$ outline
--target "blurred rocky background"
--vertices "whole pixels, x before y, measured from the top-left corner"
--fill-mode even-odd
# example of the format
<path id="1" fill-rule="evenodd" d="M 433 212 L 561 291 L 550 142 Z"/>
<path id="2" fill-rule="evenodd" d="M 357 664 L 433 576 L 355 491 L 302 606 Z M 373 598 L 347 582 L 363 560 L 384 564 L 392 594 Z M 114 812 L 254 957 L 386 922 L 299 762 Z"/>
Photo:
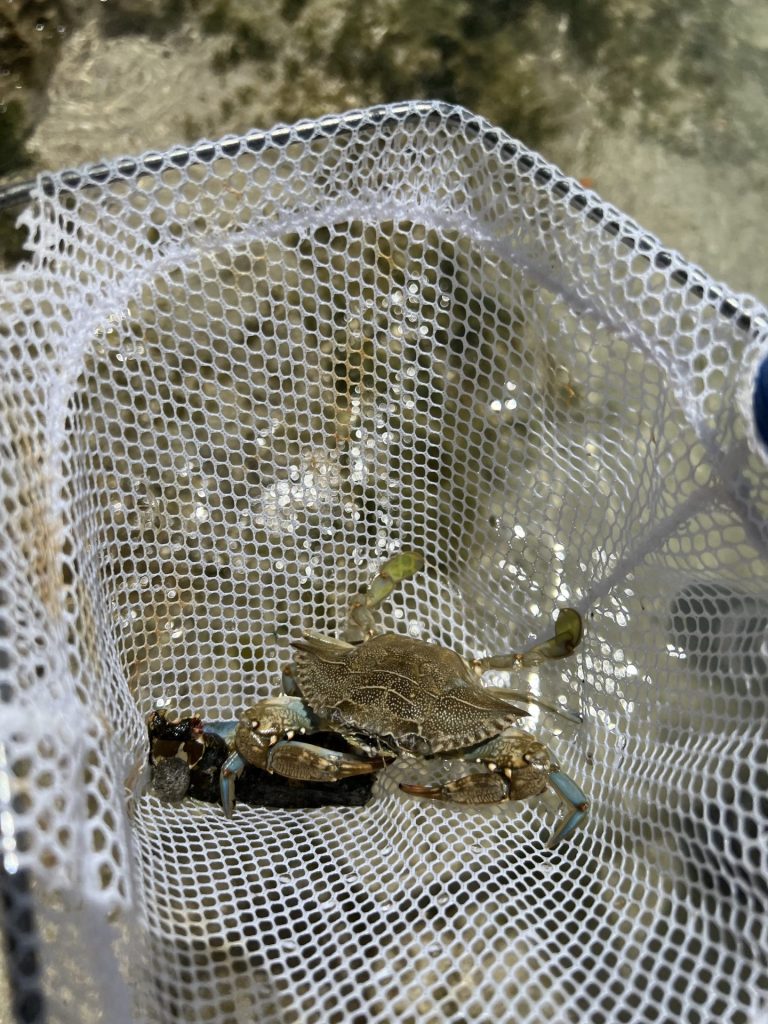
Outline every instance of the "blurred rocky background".
<path id="1" fill-rule="evenodd" d="M 440 98 L 461 104 L 490 119 L 579 178 L 730 287 L 768 298 L 768 274 L 760 256 L 768 222 L 766 195 L 768 127 L 768 6 L 764 0 L 539 0 L 87 0 L 0 0 L 0 183 L 31 177 L 35 172 L 173 145 L 375 103 L 408 98 Z M 2 258 L 7 266 L 20 253 L 13 213 L 3 216 Z"/>

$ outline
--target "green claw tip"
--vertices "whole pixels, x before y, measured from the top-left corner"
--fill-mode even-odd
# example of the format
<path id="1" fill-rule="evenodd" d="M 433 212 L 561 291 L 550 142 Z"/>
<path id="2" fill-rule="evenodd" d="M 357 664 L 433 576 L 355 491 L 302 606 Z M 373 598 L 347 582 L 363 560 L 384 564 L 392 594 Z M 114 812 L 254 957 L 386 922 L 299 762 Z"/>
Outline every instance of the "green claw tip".
<path id="1" fill-rule="evenodd" d="M 424 559 L 421 553 L 414 551 L 401 551 L 383 563 L 378 572 L 369 585 L 362 603 L 369 611 L 377 608 L 395 589 L 398 584 L 415 574 L 424 565 Z"/>
<path id="2" fill-rule="evenodd" d="M 582 617 L 574 608 L 565 608 L 560 611 L 557 617 L 555 625 L 555 639 L 569 653 L 575 649 L 582 639 L 583 629 Z"/>
<path id="3" fill-rule="evenodd" d="M 404 550 L 391 557 L 381 566 L 380 574 L 396 582 L 401 582 L 422 569 L 424 564 L 424 557 L 422 553 L 414 550 Z"/>

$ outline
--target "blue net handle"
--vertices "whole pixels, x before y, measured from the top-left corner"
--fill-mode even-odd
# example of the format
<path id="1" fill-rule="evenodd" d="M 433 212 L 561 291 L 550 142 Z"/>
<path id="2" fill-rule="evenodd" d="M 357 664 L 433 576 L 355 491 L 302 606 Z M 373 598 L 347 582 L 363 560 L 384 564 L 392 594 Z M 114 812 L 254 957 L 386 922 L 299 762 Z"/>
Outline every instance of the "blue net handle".
<path id="1" fill-rule="evenodd" d="M 756 431 L 763 445 L 768 449 L 768 355 L 762 361 L 756 373 L 753 397 L 753 406 Z"/>

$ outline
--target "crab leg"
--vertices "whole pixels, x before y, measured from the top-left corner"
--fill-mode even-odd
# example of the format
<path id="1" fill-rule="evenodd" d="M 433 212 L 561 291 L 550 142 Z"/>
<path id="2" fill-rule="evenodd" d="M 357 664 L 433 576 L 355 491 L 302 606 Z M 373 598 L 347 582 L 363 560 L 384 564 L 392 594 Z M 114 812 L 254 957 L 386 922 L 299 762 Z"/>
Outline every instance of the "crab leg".
<path id="1" fill-rule="evenodd" d="M 350 605 L 347 626 L 342 638 L 349 643 L 362 643 L 376 633 L 373 612 L 395 589 L 398 584 L 413 575 L 423 567 L 424 561 L 422 553 L 414 551 L 402 551 L 385 561 L 365 591 L 354 598 Z"/>
<path id="2" fill-rule="evenodd" d="M 400 789 L 408 794 L 461 804 L 492 804 L 521 798 L 527 794 L 516 792 L 515 772 L 508 769 L 504 775 L 496 771 L 467 775 L 442 785 L 400 784 Z M 570 809 L 565 814 L 546 843 L 547 848 L 551 849 L 561 841 L 571 836 L 586 818 L 589 806 L 586 796 L 568 775 L 558 769 L 550 772 L 548 776 L 549 784 Z"/>
<path id="3" fill-rule="evenodd" d="M 588 799 L 578 786 L 553 761 L 547 748 L 531 734 L 517 729 L 507 729 L 488 740 L 453 754 L 456 760 L 483 764 L 488 771 L 475 771 L 441 785 L 400 784 L 402 790 L 413 795 L 465 804 L 483 804 L 518 800 L 544 793 L 548 784 L 568 807 L 566 813 L 547 843 L 550 849 L 559 841 L 572 835 L 585 818 L 588 810 Z"/>
<path id="4" fill-rule="evenodd" d="M 234 811 L 235 801 L 235 783 L 243 771 L 246 765 L 245 759 L 237 752 L 233 752 L 221 768 L 219 783 L 221 802 L 226 817 L 231 817 Z"/>
<path id="5" fill-rule="evenodd" d="M 510 652 L 505 654 L 477 659 L 471 662 L 473 668 L 480 674 L 493 669 L 507 671 L 537 666 L 549 660 L 554 660 L 569 656 L 577 648 L 582 636 L 582 620 L 580 615 L 575 609 L 565 608 L 560 611 L 556 619 L 555 636 L 525 652 Z"/>
<path id="6" fill-rule="evenodd" d="M 549 782 L 556 793 L 570 808 L 570 812 L 565 815 L 547 842 L 547 847 L 551 849 L 560 841 L 569 837 L 576 830 L 586 817 L 589 809 L 589 803 L 586 796 L 568 775 L 556 768 L 549 775 Z"/>

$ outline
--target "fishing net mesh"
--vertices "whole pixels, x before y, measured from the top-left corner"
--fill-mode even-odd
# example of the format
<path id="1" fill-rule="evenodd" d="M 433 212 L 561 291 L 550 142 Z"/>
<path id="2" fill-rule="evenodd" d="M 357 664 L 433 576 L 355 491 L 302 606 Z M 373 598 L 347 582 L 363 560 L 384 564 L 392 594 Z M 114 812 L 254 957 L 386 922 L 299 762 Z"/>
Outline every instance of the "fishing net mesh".
<path id="1" fill-rule="evenodd" d="M 4 281 L 1 324 L 0 815 L 6 872 L 30 877 L 29 891 L 5 908 L 18 946 L 35 941 L 49 1020 L 464 1024 L 468 1022 L 757 1022 L 766 1000 L 768 616 L 768 471 L 750 422 L 750 382 L 764 342 L 764 316 L 753 300 L 732 301 L 706 277 L 526 148 L 461 109 L 418 102 L 357 113 L 42 180 L 26 214 L 31 259 Z M 554 795 L 478 809 L 419 799 L 398 789 L 401 780 L 449 775 L 449 763 L 402 758 L 380 774 L 366 806 L 285 810 L 239 805 L 229 821 L 213 803 L 165 804 L 148 789 L 146 715 L 154 708 L 224 720 L 279 688 L 290 640 L 309 628 L 339 636 L 350 600 L 393 552 L 419 549 L 426 564 L 381 607 L 381 628 L 429 639 L 468 655 L 498 653 L 550 637 L 556 610 L 568 604 L 583 613 L 586 635 L 576 655 L 526 672 L 514 685 L 581 709 L 579 727 L 535 708 L 526 722 L 591 799 L 586 827 L 551 851 L 543 845 L 559 812 Z"/>

